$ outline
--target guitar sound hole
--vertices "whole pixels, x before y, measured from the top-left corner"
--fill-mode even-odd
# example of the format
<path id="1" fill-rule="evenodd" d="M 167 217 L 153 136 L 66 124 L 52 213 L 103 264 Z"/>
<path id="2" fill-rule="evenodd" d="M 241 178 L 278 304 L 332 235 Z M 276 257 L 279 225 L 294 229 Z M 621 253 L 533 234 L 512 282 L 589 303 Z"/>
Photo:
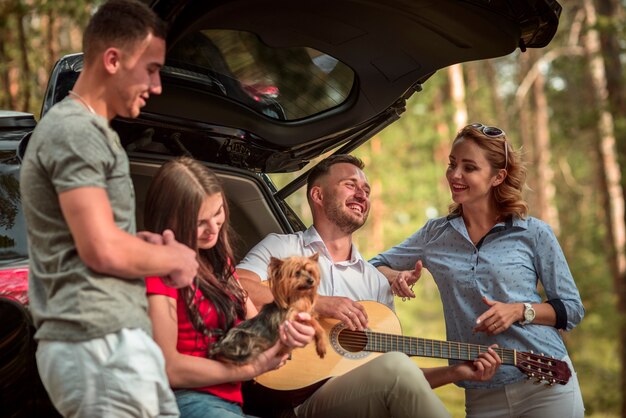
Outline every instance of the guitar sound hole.
<path id="1" fill-rule="evenodd" d="M 368 340 L 367 335 L 362 331 L 355 331 L 344 329 L 338 334 L 338 341 L 342 348 L 349 352 L 354 352 L 352 353 L 360 352 L 364 350 L 367 344 Z"/>

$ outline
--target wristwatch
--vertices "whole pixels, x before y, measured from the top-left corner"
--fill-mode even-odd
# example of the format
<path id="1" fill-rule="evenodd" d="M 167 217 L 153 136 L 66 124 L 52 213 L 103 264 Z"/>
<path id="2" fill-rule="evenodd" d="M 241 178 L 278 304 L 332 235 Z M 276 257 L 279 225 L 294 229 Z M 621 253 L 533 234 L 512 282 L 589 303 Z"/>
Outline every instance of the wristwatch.
<path id="1" fill-rule="evenodd" d="M 535 318 L 536 314 L 535 310 L 534 309 L 530 303 L 523 303 L 524 307 L 523 318 L 520 322 L 521 325 L 526 325 L 532 323 Z"/>

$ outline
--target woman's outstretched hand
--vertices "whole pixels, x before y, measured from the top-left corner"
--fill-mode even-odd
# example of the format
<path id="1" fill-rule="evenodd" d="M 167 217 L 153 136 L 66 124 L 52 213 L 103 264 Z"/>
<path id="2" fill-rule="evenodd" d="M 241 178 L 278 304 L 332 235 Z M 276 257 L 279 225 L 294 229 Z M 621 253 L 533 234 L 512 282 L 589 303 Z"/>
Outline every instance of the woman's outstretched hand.
<path id="1" fill-rule="evenodd" d="M 415 298 L 415 294 L 412 289 L 413 285 L 419 280 L 423 266 L 422 261 L 418 260 L 415 265 L 415 269 L 413 270 L 400 271 L 395 278 L 391 284 L 392 293 L 402 298 Z"/>

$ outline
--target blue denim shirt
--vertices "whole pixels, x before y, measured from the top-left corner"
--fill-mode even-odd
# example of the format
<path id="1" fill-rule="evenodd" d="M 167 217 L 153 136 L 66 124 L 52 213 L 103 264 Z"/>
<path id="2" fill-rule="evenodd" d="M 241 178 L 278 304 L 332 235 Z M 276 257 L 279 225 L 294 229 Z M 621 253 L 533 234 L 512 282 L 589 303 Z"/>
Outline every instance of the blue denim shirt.
<path id="1" fill-rule="evenodd" d="M 515 323 L 507 331 L 494 336 L 473 332 L 476 318 L 489 308 L 482 301 L 483 295 L 491 300 L 507 303 L 529 302 L 534 304 L 543 302 L 537 287 L 540 280 L 548 299 L 560 299 L 567 310 L 567 330 L 574 328 L 583 318 L 584 310 L 579 293 L 559 244 L 550 226 L 536 218 L 516 219 L 496 225 L 476 247 L 470 238 L 462 218 L 450 216 L 431 220 L 421 229 L 400 244 L 373 258 L 370 262 L 375 265 L 386 265 L 397 270 L 412 270 L 417 260 L 422 260 L 424 266 L 432 275 L 439 289 L 443 304 L 448 340 L 483 345 L 497 344 L 502 348 L 530 351 L 561 359 L 568 355 L 558 329 L 550 326 L 531 324 L 525 326 Z M 467 388 L 494 388 L 521 380 L 526 377 L 515 367 L 501 366 L 492 380 L 485 382 L 459 382 L 459 386 Z"/>

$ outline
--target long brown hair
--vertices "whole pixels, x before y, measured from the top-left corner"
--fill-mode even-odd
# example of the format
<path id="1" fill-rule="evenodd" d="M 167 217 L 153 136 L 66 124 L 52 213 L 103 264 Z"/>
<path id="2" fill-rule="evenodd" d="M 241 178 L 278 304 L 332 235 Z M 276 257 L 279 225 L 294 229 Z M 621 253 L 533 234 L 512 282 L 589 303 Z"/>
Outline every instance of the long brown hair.
<path id="1" fill-rule="evenodd" d="M 514 150 L 505 135 L 494 137 L 483 134 L 481 130 L 472 125 L 468 125 L 459 131 L 453 141 L 453 145 L 462 140 L 471 140 L 483 150 L 485 156 L 491 167 L 493 174 L 502 169 L 506 169 L 507 174 L 503 182 L 493 187 L 491 195 L 493 203 L 501 220 L 514 216 L 524 219 L 528 212 L 528 205 L 522 197 L 522 192 L 525 186 L 526 174 L 526 168 L 521 158 L 519 151 Z M 462 205 L 454 203 L 449 206 L 449 214 L 462 215 Z"/>
<path id="2" fill-rule="evenodd" d="M 214 336 L 224 333 L 234 326 L 236 319 L 244 319 L 246 315 L 245 300 L 247 296 L 233 275 L 234 265 L 228 204 L 220 180 L 211 170 L 192 158 L 182 157 L 163 164 L 154 177 L 147 192 L 144 214 L 145 229 L 161 234 L 165 229 L 170 229 L 174 232 L 176 240 L 196 250 L 200 267 L 193 286 L 189 286 L 179 290 L 185 303 L 188 315 L 195 329 L 206 337 L 208 342 Z M 219 233 L 216 245 L 209 249 L 200 249 L 197 245 L 197 218 L 205 198 L 219 193 L 222 197 L 224 206 L 225 218 Z M 200 289 L 203 296 L 210 301 L 217 313 L 219 329 L 207 329 L 204 321 L 198 310 L 195 300 L 195 287 Z"/>

